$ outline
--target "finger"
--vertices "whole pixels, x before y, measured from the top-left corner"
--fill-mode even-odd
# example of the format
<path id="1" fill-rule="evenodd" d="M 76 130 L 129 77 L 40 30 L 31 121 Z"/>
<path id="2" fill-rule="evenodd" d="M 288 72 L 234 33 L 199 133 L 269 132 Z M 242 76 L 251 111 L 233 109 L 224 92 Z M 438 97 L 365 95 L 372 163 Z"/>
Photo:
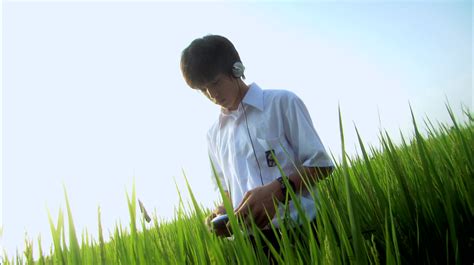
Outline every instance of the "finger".
<path id="1" fill-rule="evenodd" d="M 245 207 L 247 203 L 247 200 L 242 200 L 242 201 L 237 208 L 235 208 L 234 212 L 239 212 L 241 211 L 243 207 Z"/>
<path id="2" fill-rule="evenodd" d="M 250 192 L 246 192 L 243 198 L 240 203 L 236 208 L 236 210 L 239 210 L 240 206 L 241 208 L 243 204 L 244 205 L 250 196 L 251 194 Z"/>
<path id="3" fill-rule="evenodd" d="M 207 216 L 206 221 L 210 221 L 217 216 L 215 213 L 211 213 L 211 214 Z"/>
<path id="4" fill-rule="evenodd" d="M 234 211 L 235 213 L 235 215 L 244 217 L 245 216 L 247 215 L 250 209 L 249 202 L 249 200 L 247 199 Z"/>
<path id="5" fill-rule="evenodd" d="M 252 215 L 253 221 L 257 227 L 260 227 L 261 223 L 264 221 L 265 215 L 265 214 L 262 208 L 258 207 L 260 208 L 257 208 L 253 209 Z"/>
<path id="6" fill-rule="evenodd" d="M 269 222 L 269 218 L 265 215 L 261 215 L 261 217 L 260 215 L 257 221 L 256 224 L 259 228 L 264 228 Z"/>
<path id="7" fill-rule="evenodd" d="M 247 223 L 250 221 L 246 219 L 253 217 L 253 210 L 248 201 L 246 204 L 242 206 L 239 210 L 235 212 L 235 214 L 238 218 L 243 219 L 241 220 L 245 223 Z"/>
<path id="8" fill-rule="evenodd" d="M 263 225 L 262 228 L 269 224 L 272 220 L 275 215 L 275 210 L 274 208 L 269 210 L 265 208 L 265 219 L 263 223 L 261 224 Z"/>
<path id="9" fill-rule="evenodd" d="M 247 217 L 247 215 L 246 211 L 244 211 L 240 210 L 240 211 L 235 212 L 235 216 L 236 216 L 238 222 L 241 223 L 239 222 L 244 222 Z"/>
<path id="10" fill-rule="evenodd" d="M 207 216 L 205 220 L 207 225 L 210 226 L 211 226 L 211 223 L 212 219 L 216 217 L 218 215 L 215 213 L 211 213 L 211 214 Z"/>
<path id="11" fill-rule="evenodd" d="M 212 220 L 213 219 L 217 217 L 218 215 L 217 213 L 213 212 L 209 214 L 206 218 L 206 223 L 208 220 L 209 224 Z"/>
<path id="12" fill-rule="evenodd" d="M 226 212 L 226 210 L 224 206 L 219 206 L 216 210 L 217 213 L 220 214 L 225 214 Z"/>
<path id="13" fill-rule="evenodd" d="M 247 215 L 245 217 L 244 223 L 247 228 L 251 229 L 253 224 L 255 224 L 258 228 L 258 223 L 260 222 L 262 215 L 262 211 L 257 208 L 252 208 L 251 210 L 247 211 Z"/>

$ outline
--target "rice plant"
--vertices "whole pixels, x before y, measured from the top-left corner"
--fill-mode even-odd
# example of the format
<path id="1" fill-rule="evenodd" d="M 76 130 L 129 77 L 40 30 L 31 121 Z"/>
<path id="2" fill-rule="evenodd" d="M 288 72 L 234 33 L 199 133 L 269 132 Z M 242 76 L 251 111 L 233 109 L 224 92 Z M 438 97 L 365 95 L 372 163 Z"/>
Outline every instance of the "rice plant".
<path id="1" fill-rule="evenodd" d="M 463 110 L 468 120 L 462 124 L 456 120 L 451 109 L 447 107 L 453 125 L 441 124 L 434 125 L 428 118 L 425 123 L 428 132 L 424 136 L 420 131 L 420 127 L 412 115 L 414 134 L 408 138 L 402 135 L 400 144 L 396 145 L 386 132 L 380 132 L 381 149 L 365 146 L 356 127 L 361 155 L 355 158 L 347 157 L 343 143 L 342 159 L 331 176 L 318 183 L 311 193 L 317 203 L 318 213 L 314 228 L 307 219 L 302 227 L 286 230 L 294 224 L 284 221 L 286 216 L 277 216 L 283 228 L 278 240 L 279 248 L 270 247 L 273 260 L 269 260 L 262 247 L 268 240 L 255 225 L 245 226 L 233 214 L 231 203 L 220 188 L 222 199 L 229 215 L 233 236 L 228 238 L 218 237 L 210 232 L 204 221 L 210 210 L 201 208 L 189 185 L 187 187 L 191 200 L 187 205 L 181 200 L 173 219 L 166 221 L 153 216 L 151 226 L 145 224 L 145 218 L 137 214 L 135 186 L 127 197 L 131 222 L 125 227 L 118 223 L 108 241 L 104 240 L 100 210 L 98 208 L 98 240 L 90 238 L 86 231 L 79 240 L 75 230 L 68 198 L 65 191 L 67 220 L 60 209 L 56 221 L 49 215 L 53 246 L 48 256 L 43 256 L 41 241 L 36 242 L 41 256 L 33 258 L 34 241 L 26 240 L 25 252 L 9 259 L 5 254 L 1 264 L 269 264 L 273 261 L 282 264 L 472 264 L 474 260 L 474 149 L 474 137 L 473 116 L 468 110 Z M 340 113 L 340 137 L 344 144 L 344 130 Z M 254 248 L 246 231 L 252 231 L 256 242 Z M 295 193 L 290 191 L 289 196 L 296 201 Z M 273 227 L 275 233 L 280 233 Z"/>

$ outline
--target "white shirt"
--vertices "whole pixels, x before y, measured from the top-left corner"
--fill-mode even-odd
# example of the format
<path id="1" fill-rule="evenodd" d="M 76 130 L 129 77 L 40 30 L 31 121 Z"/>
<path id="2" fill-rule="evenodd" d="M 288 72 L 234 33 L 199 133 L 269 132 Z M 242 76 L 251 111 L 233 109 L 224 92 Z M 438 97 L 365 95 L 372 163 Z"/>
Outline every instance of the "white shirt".
<path id="1" fill-rule="evenodd" d="M 262 185 L 273 181 L 282 175 L 272 159 L 271 155 L 267 158 L 268 151 L 273 151 L 284 172 L 288 176 L 296 172 L 295 166 L 316 167 L 335 167 L 326 151 L 313 125 L 309 114 L 302 100 L 293 93 L 285 90 L 263 90 L 256 84 L 252 82 L 242 102 L 246 109 L 244 113 L 241 103 L 234 112 L 222 109 L 219 118 L 209 130 L 207 136 L 209 156 L 225 191 L 229 191 L 234 209 L 239 205 L 246 192 Z M 309 193 L 300 195 L 302 206 L 310 221 L 316 217 L 316 209 L 314 201 Z M 299 223 L 297 211 L 290 200 L 289 209 L 291 218 Z M 280 203 L 279 212 L 283 216 L 284 206 Z M 212 178 L 217 190 L 218 186 L 214 174 Z M 279 227 L 275 217 L 272 221 L 276 227 Z M 255 151 L 255 155 L 252 146 L 252 141 Z M 246 120 L 247 115 L 248 131 Z M 255 158 L 256 154 L 258 163 Z"/>

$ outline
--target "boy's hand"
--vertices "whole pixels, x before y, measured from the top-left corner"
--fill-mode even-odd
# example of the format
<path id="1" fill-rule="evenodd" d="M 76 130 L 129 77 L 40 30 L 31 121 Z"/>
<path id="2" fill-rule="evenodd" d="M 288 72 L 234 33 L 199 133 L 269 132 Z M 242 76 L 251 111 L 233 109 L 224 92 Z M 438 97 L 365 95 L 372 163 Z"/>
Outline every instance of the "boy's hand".
<path id="1" fill-rule="evenodd" d="M 220 205 L 207 217 L 205 221 L 207 226 L 210 228 L 212 228 L 212 222 L 211 224 L 212 219 L 213 219 L 218 216 L 226 213 L 225 207 L 222 205 Z"/>
<path id="2" fill-rule="evenodd" d="M 276 210 L 274 203 L 274 197 L 278 199 L 282 197 L 280 186 L 278 182 L 274 181 L 264 186 L 258 187 L 247 192 L 242 200 L 242 201 L 235 211 L 236 217 L 241 217 L 245 220 L 247 224 L 250 224 L 249 213 L 253 218 L 256 224 L 260 228 L 264 228 L 270 221 L 274 217 Z"/>
<path id="3" fill-rule="evenodd" d="M 220 205 L 207 217 L 205 221 L 209 231 L 214 232 L 216 235 L 221 236 L 230 236 L 231 234 L 229 230 L 224 226 L 223 228 L 217 229 L 213 228 L 212 222 L 211 221 L 216 217 L 227 213 L 226 212 L 224 205 Z"/>

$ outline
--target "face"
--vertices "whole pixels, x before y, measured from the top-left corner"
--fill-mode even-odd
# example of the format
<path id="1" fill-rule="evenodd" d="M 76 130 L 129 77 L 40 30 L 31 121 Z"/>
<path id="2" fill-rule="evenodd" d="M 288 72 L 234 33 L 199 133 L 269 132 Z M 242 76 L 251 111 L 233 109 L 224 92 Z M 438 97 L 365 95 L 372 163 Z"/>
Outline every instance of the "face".
<path id="1" fill-rule="evenodd" d="M 237 109 L 241 97 L 239 89 L 238 80 L 228 75 L 223 74 L 219 74 L 216 78 L 207 84 L 200 88 L 200 91 L 208 97 L 212 101 L 216 104 L 228 110 L 233 110 Z"/>

